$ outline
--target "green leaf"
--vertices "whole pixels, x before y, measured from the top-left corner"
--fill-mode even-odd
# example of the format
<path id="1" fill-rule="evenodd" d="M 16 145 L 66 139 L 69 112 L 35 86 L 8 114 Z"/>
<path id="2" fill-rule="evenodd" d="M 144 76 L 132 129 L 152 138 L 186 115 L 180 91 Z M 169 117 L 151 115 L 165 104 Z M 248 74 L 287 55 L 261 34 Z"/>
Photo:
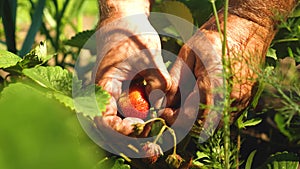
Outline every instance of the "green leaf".
<path id="1" fill-rule="evenodd" d="M 260 169 L 294 169 L 298 169 L 299 163 L 299 158 L 296 154 L 287 152 L 278 152 L 278 153 L 271 155 L 263 166 L 260 167 Z"/>
<path id="2" fill-rule="evenodd" d="M 168 26 L 164 28 L 163 29 L 164 32 L 171 36 L 173 36 L 177 38 L 181 38 L 180 37 L 179 31 L 178 33 L 176 29 L 173 25 L 169 25 L 171 26 Z"/>
<path id="3" fill-rule="evenodd" d="M 180 2 L 176 1 L 167 1 L 162 4 L 163 5 L 162 10 L 167 13 L 170 14 L 177 16 L 186 20 L 190 22 L 191 23 L 193 23 L 193 17 L 188 7 L 184 4 Z"/>
<path id="4" fill-rule="evenodd" d="M 86 116 L 92 117 L 92 118 L 96 116 L 101 116 L 101 113 L 105 111 L 106 109 L 106 105 L 109 103 L 110 95 L 107 91 L 103 90 L 102 88 L 95 85 L 90 85 L 85 88 L 80 90 L 81 91 L 75 91 L 78 93 L 74 96 L 75 108 L 78 113 L 82 113 Z"/>
<path id="5" fill-rule="evenodd" d="M 251 169 L 251 168 L 255 154 L 256 154 L 256 150 L 255 150 L 251 152 L 247 159 L 247 160 L 246 164 L 245 169 Z"/>
<path id="6" fill-rule="evenodd" d="M 125 160 L 121 158 L 120 158 L 118 159 L 117 159 L 113 167 L 111 168 L 114 169 L 130 169 L 130 166 L 128 164 L 124 164 Z"/>
<path id="7" fill-rule="evenodd" d="M 62 67 L 55 66 L 57 67 L 37 67 L 23 70 L 24 75 L 25 75 L 37 83 L 45 88 L 49 89 L 53 91 L 59 92 L 71 97 L 72 95 L 72 79 L 73 77 L 71 73 L 66 70 L 61 68 Z"/>
<path id="8" fill-rule="evenodd" d="M 99 108 L 100 112 L 102 112 L 106 111 L 106 105 L 109 103 L 110 95 L 108 92 L 97 86 L 96 89 L 95 93 L 96 97 L 97 104 Z"/>
<path id="9" fill-rule="evenodd" d="M 162 5 L 162 12 L 168 13 L 169 14 L 174 15 L 178 17 L 187 20 L 185 21 L 192 23 L 190 24 L 191 26 L 190 27 L 177 19 L 173 19 L 167 16 L 166 16 L 170 22 L 181 36 L 183 40 L 183 41 L 187 41 L 192 35 L 194 30 L 193 21 L 193 17 L 190 10 L 189 9 L 186 5 L 180 2 L 176 1 L 165 1 Z"/>
<path id="10" fill-rule="evenodd" d="M 196 156 L 197 154 L 197 158 L 194 160 L 198 160 L 204 158 L 209 158 L 209 156 L 203 152 L 197 151 Z"/>
<path id="11" fill-rule="evenodd" d="M 261 123 L 262 119 L 260 118 L 254 118 L 252 119 L 251 119 L 241 123 L 241 128 L 249 127 L 250 126 L 254 126 L 260 123 Z"/>
<path id="12" fill-rule="evenodd" d="M 51 169 L 55 168 L 60 169 L 65 169 L 69 168 L 76 169 L 85 169 L 92 168 L 100 157 L 105 154 L 97 148 L 98 146 L 91 141 L 83 130 L 75 114 L 71 111 L 63 106 L 55 100 L 45 97 L 43 93 L 39 91 L 32 86 L 18 82 L 10 85 L 1 92 L 0 103 L 1 110 L 0 117 L 1 121 L 0 126 L 1 139 L 0 140 L 0 168 L 5 169 Z"/>
<path id="13" fill-rule="evenodd" d="M 56 98 L 60 103 L 65 104 L 63 105 L 69 108 L 74 111 L 75 109 L 74 102 L 72 97 L 66 95 L 59 92 L 53 92 L 52 94 L 54 98 Z"/>
<path id="14" fill-rule="evenodd" d="M 281 133 L 285 135 L 291 141 L 296 141 L 300 139 L 300 134 L 299 121 L 299 117 L 295 117 L 295 122 L 293 122 L 293 119 L 291 123 L 287 122 L 289 121 L 289 117 L 285 117 L 285 116 L 279 113 L 277 113 L 274 118 L 275 123 L 276 121 L 277 126 Z"/>
<path id="15" fill-rule="evenodd" d="M 95 32 L 95 30 L 88 30 L 86 31 L 85 31 L 78 33 L 69 40 L 65 42 L 65 45 L 67 45 L 75 47 L 82 48 L 88 40 L 92 37 Z"/>
<path id="16" fill-rule="evenodd" d="M 251 126 L 254 126 L 258 124 L 263 120 L 259 118 L 251 118 L 253 119 L 246 120 L 248 115 L 248 110 L 245 110 L 239 117 L 236 121 L 236 123 L 235 123 L 238 128 L 241 129 Z M 245 120 L 247 121 L 244 121 Z"/>
<path id="17" fill-rule="evenodd" d="M 8 51 L 2 50 L 0 50 L 0 68 L 7 68 L 13 66 L 15 66 L 21 59 L 20 57 Z"/>
<path id="18" fill-rule="evenodd" d="M 275 60 L 279 59 L 277 57 L 276 50 L 272 48 L 269 48 L 267 52 L 267 55 L 266 56 L 274 59 Z"/>
<path id="19" fill-rule="evenodd" d="M 277 126 L 281 133 L 282 133 L 286 136 L 290 138 L 292 137 L 288 130 L 286 128 L 286 123 L 285 119 L 281 114 L 277 113 L 274 118 L 275 123 L 276 121 Z"/>
<path id="20" fill-rule="evenodd" d="M 258 105 L 259 99 L 260 99 L 263 92 L 265 88 L 265 83 L 261 80 L 260 80 L 258 85 L 257 90 L 253 98 L 253 100 L 251 104 L 253 108 L 254 106 L 254 108 Z"/>
<path id="21" fill-rule="evenodd" d="M 106 106 L 109 102 L 110 95 L 106 91 L 99 87 L 95 85 L 90 85 L 83 88 L 81 86 L 81 82 L 77 78 L 73 78 L 73 75 L 68 71 L 57 66 L 58 67 L 37 67 L 29 69 L 23 69 L 24 76 L 25 75 L 34 81 L 41 86 L 50 90 L 48 93 L 57 99 L 67 107 L 78 112 L 90 117 L 101 116 L 101 112 L 103 112 L 106 110 Z"/>
<path id="22" fill-rule="evenodd" d="M 150 136 L 157 136 L 161 130 L 163 126 L 164 125 L 160 122 L 154 122 L 151 127 Z"/>
<path id="23" fill-rule="evenodd" d="M 249 110 L 244 110 L 242 113 L 237 119 L 235 123 L 235 125 L 239 128 L 237 129 L 242 129 L 243 127 L 243 121 L 246 117 L 247 119 L 248 111 Z"/>
<path id="24" fill-rule="evenodd" d="M 294 10 L 290 17 L 296 17 L 294 18 L 299 17 L 300 17 L 300 7 L 298 4 L 295 10 L 294 8 Z"/>
<path id="25" fill-rule="evenodd" d="M 127 164 L 124 164 L 125 160 L 122 158 L 118 158 L 114 156 L 114 157 L 109 158 L 107 157 L 100 161 L 95 168 L 96 169 L 101 169 L 105 168 L 114 169 L 128 169 L 132 168 Z"/>
<path id="26" fill-rule="evenodd" d="M 71 73 L 66 70 L 61 68 L 62 67 L 37 67 L 29 69 L 24 69 L 23 71 L 24 75 L 25 75 L 31 79 L 39 85 L 47 90 L 42 92 L 48 97 L 56 99 L 65 106 L 71 109 L 71 110 L 75 110 L 74 101 L 72 97 L 72 89 L 73 85 L 78 87 L 81 88 L 81 83 L 82 82 L 77 79 L 73 79 L 73 77 Z"/>
<path id="27" fill-rule="evenodd" d="M 12 73 L 22 74 L 22 70 L 28 68 L 35 67 L 35 66 L 43 64 L 49 60 L 52 56 L 53 55 L 47 55 L 47 50 L 46 43 L 42 42 L 40 42 L 40 44 L 33 49 L 27 54 L 25 55 L 23 59 L 22 59 L 18 56 L 13 54 L 6 51 L 0 51 L 0 59 L 1 57 L 0 64 L 0 68 L 4 68 L 5 70 L 6 71 Z"/>
<path id="28" fill-rule="evenodd" d="M 47 55 L 47 49 L 46 42 L 40 42 L 40 44 L 38 45 L 27 54 L 24 57 L 20 62 L 19 64 L 24 70 L 24 68 L 28 68 L 33 67 L 37 65 L 40 65 L 46 62 L 52 57 L 51 55 Z"/>
<path id="29" fill-rule="evenodd" d="M 225 152 L 224 145 L 224 132 L 221 130 L 217 130 L 209 139 L 204 142 L 199 142 L 200 139 L 195 140 L 196 145 L 198 149 L 201 153 L 198 153 L 198 157 L 199 156 L 204 158 L 196 160 L 200 162 L 198 164 L 202 163 L 205 167 L 210 169 L 213 168 L 224 168 L 224 156 Z M 236 168 L 237 162 L 236 164 L 237 154 L 237 150 L 236 146 L 234 142 L 230 142 L 229 148 L 230 153 L 229 157 L 231 165 L 232 168 Z"/>

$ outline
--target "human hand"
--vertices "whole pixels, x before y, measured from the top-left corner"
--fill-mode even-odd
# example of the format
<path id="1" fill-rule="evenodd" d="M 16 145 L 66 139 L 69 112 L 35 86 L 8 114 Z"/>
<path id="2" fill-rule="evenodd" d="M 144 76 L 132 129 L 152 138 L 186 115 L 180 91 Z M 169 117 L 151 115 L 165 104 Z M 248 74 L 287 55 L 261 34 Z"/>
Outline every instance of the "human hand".
<path id="1" fill-rule="evenodd" d="M 283 1 L 285 0 L 277 1 L 256 1 L 248 0 L 244 1 L 234 0 L 230 2 L 229 14 L 227 22 L 227 47 L 226 60 L 230 62 L 232 85 L 232 90 L 229 97 L 233 100 L 232 106 L 236 107 L 236 111 L 231 113 L 231 121 L 234 121 L 238 115 L 249 103 L 254 93 L 254 88 L 260 67 L 264 62 L 267 50 L 272 40 L 276 33 L 276 29 L 274 29 L 279 22 L 276 17 L 279 13 L 284 19 L 290 13 L 295 6 L 296 0 Z M 180 109 L 186 118 L 183 122 L 190 117 L 197 115 L 199 119 L 204 120 L 212 111 L 208 109 L 222 99 L 224 92 L 215 93 L 215 89 L 220 89 L 224 85 L 223 76 L 219 76 L 224 73 L 222 63 L 222 47 L 220 35 L 217 29 L 215 18 L 213 17 L 207 21 L 189 41 L 183 46 L 175 63 L 170 73 L 173 80 L 172 86 L 168 94 L 168 108 L 162 111 L 162 117 L 166 119 L 170 125 L 175 121 Z M 190 102 L 195 94 L 195 89 L 186 93 L 182 93 L 178 90 L 180 85 L 189 81 L 183 70 L 186 64 L 194 74 L 196 79 L 195 87 L 199 90 L 200 98 L 200 102 L 208 107 L 196 112 L 189 110 L 189 107 L 184 107 L 185 104 Z M 223 18 L 223 10 L 218 13 L 222 28 L 224 23 Z M 183 100 L 184 105 L 179 109 L 175 106 L 178 105 L 180 100 Z M 265 8 L 266 5 L 270 8 Z M 181 99 L 179 96 L 181 93 Z"/>
<path id="2" fill-rule="evenodd" d="M 150 1 L 133 0 L 125 3 L 121 1 L 116 2 L 108 0 L 106 1 L 101 1 L 101 20 L 97 34 L 97 45 L 98 55 L 97 66 L 94 71 L 95 83 L 100 86 L 111 94 L 110 102 L 107 106 L 107 110 L 103 113 L 101 118 L 97 117 L 96 122 L 97 125 L 106 125 L 123 134 L 128 135 L 133 132 L 133 128 L 132 124 L 144 122 L 140 119 L 127 117 L 123 119 L 117 115 L 118 108 L 117 103 L 124 88 L 128 88 L 131 80 L 138 79 L 144 79 L 147 84 L 145 88 L 147 94 L 149 95 L 151 91 L 158 89 L 164 92 L 168 91 L 171 85 L 171 79 L 162 59 L 161 52 L 161 45 L 159 37 L 157 33 L 148 21 L 148 17 L 150 10 Z M 155 101 L 157 98 L 153 98 Z"/>

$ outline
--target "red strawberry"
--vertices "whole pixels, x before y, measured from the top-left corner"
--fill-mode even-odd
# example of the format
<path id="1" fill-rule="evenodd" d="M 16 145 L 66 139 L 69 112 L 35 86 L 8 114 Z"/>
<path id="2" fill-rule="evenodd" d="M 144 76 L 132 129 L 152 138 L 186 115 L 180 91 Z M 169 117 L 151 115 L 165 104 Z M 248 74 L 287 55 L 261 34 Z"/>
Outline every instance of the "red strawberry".
<path id="1" fill-rule="evenodd" d="M 121 96 L 118 101 L 119 106 L 124 117 L 134 117 L 142 119 L 144 119 L 148 116 L 149 110 L 149 104 L 146 98 L 145 89 L 143 85 L 139 84 L 134 84 L 130 86 L 129 91 L 127 90 L 122 93 Z"/>

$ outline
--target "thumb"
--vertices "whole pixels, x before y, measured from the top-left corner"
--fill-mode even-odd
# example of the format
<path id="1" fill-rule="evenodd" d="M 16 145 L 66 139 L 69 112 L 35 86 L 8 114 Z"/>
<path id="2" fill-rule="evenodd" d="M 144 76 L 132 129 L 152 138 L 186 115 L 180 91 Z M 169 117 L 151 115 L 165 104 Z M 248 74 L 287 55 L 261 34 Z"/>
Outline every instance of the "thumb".
<path id="1" fill-rule="evenodd" d="M 189 94 L 181 107 L 177 109 L 166 108 L 159 111 L 160 117 L 164 119 L 165 119 L 168 124 L 174 126 L 172 127 L 178 126 L 176 127 L 182 128 L 189 129 L 196 120 L 198 116 L 199 109 L 200 97 L 197 86 L 195 86 L 193 91 Z"/>
<path id="2" fill-rule="evenodd" d="M 167 94 L 167 107 L 177 107 L 181 100 L 184 101 L 184 100 L 189 94 L 193 88 L 195 84 L 196 81 L 193 70 L 194 69 L 196 57 L 194 53 L 190 47 L 186 44 L 181 48 L 181 49 L 176 60 L 173 65 L 170 71 L 170 73 L 172 80 L 172 85 Z"/>

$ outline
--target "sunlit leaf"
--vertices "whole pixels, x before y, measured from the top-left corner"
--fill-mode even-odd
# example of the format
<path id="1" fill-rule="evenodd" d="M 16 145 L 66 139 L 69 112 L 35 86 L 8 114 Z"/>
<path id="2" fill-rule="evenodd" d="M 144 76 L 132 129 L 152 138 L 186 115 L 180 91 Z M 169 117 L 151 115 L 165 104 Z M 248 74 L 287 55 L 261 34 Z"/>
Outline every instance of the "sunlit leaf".
<path id="1" fill-rule="evenodd" d="M 282 114 L 278 113 L 277 113 L 274 118 L 275 123 L 276 121 L 277 126 L 281 133 L 285 135 L 291 141 L 300 140 L 300 132 L 299 119 L 295 121 L 298 121 L 294 123 L 296 123 L 296 125 L 288 125 L 288 118 L 284 117 Z"/>
<path id="2" fill-rule="evenodd" d="M 244 122 L 242 122 L 240 127 L 243 128 L 251 126 L 254 126 L 260 123 L 261 123 L 262 119 L 258 118 L 255 118 L 248 120 Z"/>
<path id="3" fill-rule="evenodd" d="M 94 30 L 88 30 L 86 31 L 85 31 L 78 33 L 69 40 L 65 42 L 65 45 L 74 46 L 72 47 L 82 48 L 88 40 L 92 37 L 95 32 Z"/>
<path id="4" fill-rule="evenodd" d="M 91 149 L 92 146 L 96 146 L 87 136 L 81 128 L 79 123 L 75 114 L 55 100 L 45 97 L 44 93 L 40 92 L 33 86 L 21 83 L 15 83 L 8 86 L 1 92 L 0 103 L 1 110 L 0 117 L 1 121 L 0 126 L 1 139 L 0 140 L 0 169 L 54 169 L 52 168 L 62 169 L 70 168 L 75 169 L 92 168 L 95 164 L 97 159 L 101 153 L 97 153 L 95 149 Z"/>
<path id="5" fill-rule="evenodd" d="M 182 37 L 183 41 L 187 41 L 192 35 L 194 30 L 193 21 L 193 17 L 188 7 L 184 4 L 180 2 L 176 1 L 165 1 L 162 5 L 162 12 L 168 13 L 169 14 L 174 15 L 187 21 L 188 22 L 190 22 L 190 24 L 183 23 L 185 22 L 177 19 L 172 19 L 172 18 L 167 16 L 167 17 L 170 22 L 175 28 L 180 36 Z"/>
<path id="6" fill-rule="evenodd" d="M 107 157 L 100 161 L 95 168 L 96 169 L 101 169 L 105 168 L 114 169 L 128 169 L 132 168 L 127 164 L 124 164 L 125 160 L 121 158 L 118 158 L 114 156 L 114 157 L 109 158 Z"/>
<path id="7" fill-rule="evenodd" d="M 100 114 L 106 110 L 106 106 L 109 102 L 109 100 L 110 96 L 108 92 L 102 89 L 102 88 L 95 85 L 90 85 L 82 89 L 80 90 L 82 91 L 77 92 L 77 94 L 74 98 L 76 111 L 79 113 L 83 113 L 86 116 L 93 117 L 97 116 L 101 116 L 102 115 Z"/>
<path id="8" fill-rule="evenodd" d="M 293 153 L 283 152 L 279 152 L 269 157 L 265 164 L 259 169 L 298 169 L 299 161 L 300 160 L 298 156 L 297 155 Z"/>
<path id="9" fill-rule="evenodd" d="M 52 56 L 53 55 L 47 55 L 47 47 L 46 42 L 40 42 L 40 44 L 38 45 L 23 57 L 23 59 L 18 63 L 24 70 L 24 68 L 28 68 L 33 67 L 37 65 L 40 65 L 48 61 Z"/>
<path id="10" fill-rule="evenodd" d="M 0 68 L 7 68 L 13 66 L 15 66 L 21 59 L 20 57 L 8 51 L 2 50 L 0 50 Z"/>
<path id="11" fill-rule="evenodd" d="M 274 59 L 275 60 L 279 59 L 277 57 L 276 50 L 272 48 L 269 48 L 267 52 L 267 55 L 266 56 Z"/>
<path id="12" fill-rule="evenodd" d="M 69 108 L 74 111 L 75 109 L 74 102 L 72 97 L 66 95 L 59 92 L 53 92 L 52 94 L 54 98 L 55 98 L 65 106 Z"/>
<path id="13" fill-rule="evenodd" d="M 300 8 L 299 4 L 296 8 L 295 10 L 294 8 L 294 10 L 290 17 L 300 17 Z"/>
<path id="14" fill-rule="evenodd" d="M 73 77 L 71 73 L 66 70 L 61 68 L 62 67 L 55 66 L 57 67 L 37 67 L 23 70 L 24 75 L 25 75 L 40 85 L 44 87 L 52 90 L 58 92 L 60 92 L 68 96 L 72 96 L 72 81 Z"/>
<path id="15" fill-rule="evenodd" d="M 113 167 L 111 168 L 114 169 L 130 169 L 131 168 L 128 164 L 124 164 L 125 160 L 120 158 L 118 159 L 117 159 Z"/>
<path id="16" fill-rule="evenodd" d="M 251 168 L 255 154 L 256 154 L 256 150 L 252 151 L 248 157 L 246 164 L 245 169 L 251 169 Z"/>

